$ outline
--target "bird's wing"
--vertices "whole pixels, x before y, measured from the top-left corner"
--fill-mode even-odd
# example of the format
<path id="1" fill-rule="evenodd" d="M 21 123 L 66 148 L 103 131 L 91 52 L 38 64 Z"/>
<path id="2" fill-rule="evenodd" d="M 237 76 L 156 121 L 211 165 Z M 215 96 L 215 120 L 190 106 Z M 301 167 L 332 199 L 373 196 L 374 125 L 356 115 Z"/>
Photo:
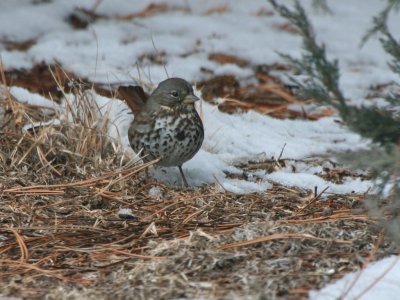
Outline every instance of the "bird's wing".
<path id="1" fill-rule="evenodd" d="M 155 113 L 150 113 L 145 110 L 143 110 L 133 115 L 134 116 L 134 120 L 131 125 L 129 130 L 133 133 L 135 132 L 140 133 L 148 133 L 152 131 L 154 127 L 154 124 L 156 120 L 157 116 Z"/>
<path id="2" fill-rule="evenodd" d="M 146 101 L 148 97 L 141 86 L 120 86 L 118 89 L 118 93 L 126 102 L 132 111 L 133 112 L 135 113 L 139 111 L 143 108 Z"/>

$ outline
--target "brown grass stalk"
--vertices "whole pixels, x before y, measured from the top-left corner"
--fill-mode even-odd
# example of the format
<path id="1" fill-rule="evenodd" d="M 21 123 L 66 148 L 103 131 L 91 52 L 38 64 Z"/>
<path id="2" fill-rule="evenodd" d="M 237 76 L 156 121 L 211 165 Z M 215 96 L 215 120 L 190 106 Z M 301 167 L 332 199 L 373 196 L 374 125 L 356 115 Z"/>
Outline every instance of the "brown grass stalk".
<path id="1" fill-rule="evenodd" d="M 241 242 L 232 243 L 224 245 L 218 247 L 218 249 L 223 250 L 239 247 L 247 246 L 264 242 L 281 239 L 309 239 L 318 241 L 339 243 L 346 244 L 350 244 L 353 242 L 351 241 L 342 240 L 336 239 L 329 239 L 317 237 L 310 234 L 286 233 L 284 234 L 275 234 L 268 236 L 262 237 L 247 241 Z"/>

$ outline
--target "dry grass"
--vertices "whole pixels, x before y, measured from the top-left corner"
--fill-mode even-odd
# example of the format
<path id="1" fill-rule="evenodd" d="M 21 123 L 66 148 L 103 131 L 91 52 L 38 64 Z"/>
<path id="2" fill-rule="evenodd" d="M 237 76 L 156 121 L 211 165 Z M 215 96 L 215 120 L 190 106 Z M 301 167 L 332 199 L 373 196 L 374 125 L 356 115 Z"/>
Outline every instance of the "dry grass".
<path id="1" fill-rule="evenodd" d="M 161 200 L 152 198 L 150 190 L 153 184 L 145 184 L 128 179 L 124 188 L 115 187 L 102 194 L 97 194 L 98 188 L 75 185 L 60 195 L 48 194 L 47 190 L 60 190 L 50 186 L 40 194 L 21 193 L 16 198 L 14 190 L 3 191 L 4 209 L 1 217 L 3 222 L 1 256 L 1 280 L 5 294 L 31 297 L 49 295 L 53 298 L 64 298 L 67 293 L 74 298 L 114 297 L 123 299 L 135 293 L 134 298 L 151 299 L 205 296 L 209 298 L 229 298 L 234 294 L 252 297 L 264 296 L 268 298 L 277 296 L 298 298 L 302 294 L 350 271 L 356 270 L 369 260 L 379 258 L 391 251 L 391 244 L 381 242 L 379 230 L 371 230 L 369 217 L 359 207 L 362 201 L 361 195 L 331 197 L 327 202 L 317 201 L 302 212 L 302 208 L 314 199 L 311 194 L 278 186 L 264 194 L 240 195 L 214 192 L 210 186 L 195 190 L 179 191 L 160 185 Z M 122 219 L 116 214 L 120 207 L 130 207 L 134 212 L 135 219 Z M 108 185 L 104 180 L 100 186 Z"/>
<path id="2" fill-rule="evenodd" d="M 90 92 L 83 92 L 79 87 L 75 90 L 76 104 L 79 108 L 54 113 L 61 121 L 58 125 L 38 126 L 27 132 L 22 130 L 24 124 L 49 118 L 32 108 L 17 102 L 3 89 L 2 112 L 0 128 L 0 290 L 3 295 L 36 298 L 60 299 L 129 298 L 152 299 L 189 298 L 271 298 L 297 299 L 307 296 L 308 289 L 321 287 L 326 283 L 394 251 L 393 245 L 383 239 L 383 234 L 368 217 L 363 207 L 364 195 L 330 195 L 324 200 L 311 192 L 277 185 L 264 193 L 244 195 L 221 192 L 213 186 L 190 189 L 180 189 L 149 181 L 142 171 L 150 165 L 129 164 L 124 156 L 106 135 L 107 120 L 99 114 Z M 133 210 L 133 215 L 129 217 L 117 215 L 121 207 Z M 249 163 L 247 169 L 255 167 Z"/>

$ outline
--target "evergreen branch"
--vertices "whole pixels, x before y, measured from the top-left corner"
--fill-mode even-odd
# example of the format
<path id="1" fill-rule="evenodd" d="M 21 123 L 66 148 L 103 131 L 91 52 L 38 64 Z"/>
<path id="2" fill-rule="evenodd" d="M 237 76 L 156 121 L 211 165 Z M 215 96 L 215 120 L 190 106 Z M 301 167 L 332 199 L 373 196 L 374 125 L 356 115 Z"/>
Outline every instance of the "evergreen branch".
<path id="1" fill-rule="evenodd" d="M 350 106 L 351 122 L 347 122 L 353 131 L 358 132 L 361 136 L 372 139 L 372 141 L 381 144 L 381 145 L 396 144 L 400 141 L 400 117 L 394 117 L 392 112 L 385 110 L 372 107 L 360 107 Z"/>
<path id="2" fill-rule="evenodd" d="M 328 14 L 332 14 L 332 12 L 327 3 L 327 0 L 313 0 L 312 3 L 313 6 L 316 10 L 321 11 Z"/>
<path id="3" fill-rule="evenodd" d="M 393 158 L 398 151 L 397 147 L 392 145 L 388 146 L 384 148 L 376 145 L 372 145 L 370 149 L 365 149 L 352 152 L 338 154 L 338 158 L 343 162 L 348 163 L 352 165 L 358 169 L 369 170 L 369 175 L 374 178 L 380 177 L 380 178 L 384 186 L 390 179 L 390 174 L 397 173 L 396 164 L 393 164 Z M 382 172 L 383 169 L 386 172 Z"/>
<path id="4" fill-rule="evenodd" d="M 381 31 L 383 27 L 386 27 L 386 23 L 388 18 L 389 13 L 393 7 L 389 4 L 384 10 L 380 12 L 377 16 L 373 17 L 373 25 L 362 38 L 360 46 L 363 46 L 371 37 L 375 35 Z"/>
<path id="5" fill-rule="evenodd" d="M 389 102 L 392 106 L 399 107 L 400 101 L 400 97 L 398 93 L 397 93 L 390 92 L 386 95 L 385 100 Z M 400 91 L 400 85 L 396 83 L 395 85 Z"/>
<path id="6" fill-rule="evenodd" d="M 389 31 L 387 25 L 389 14 L 392 10 L 400 9 L 400 0 L 388 0 L 387 5 L 383 11 L 373 18 L 373 26 L 366 34 L 361 41 L 361 45 L 364 45 L 370 37 L 380 32 L 383 36 L 380 39 L 382 46 L 388 54 L 392 55 L 393 61 L 389 65 L 393 72 L 400 76 L 400 46 L 399 44 Z"/>
<path id="7" fill-rule="evenodd" d="M 339 87 L 339 68 L 337 60 L 331 61 L 327 60 L 325 45 L 317 45 L 315 34 L 306 14 L 302 6 L 295 0 L 294 10 L 289 10 L 286 6 L 277 4 L 275 0 L 269 0 L 270 3 L 277 12 L 295 26 L 300 32 L 303 39 L 303 47 L 305 51 L 302 55 L 301 61 L 294 59 L 286 55 L 281 56 L 297 69 L 301 73 L 310 77 L 310 81 L 307 85 L 299 84 L 303 92 L 308 93 L 315 88 L 320 91 L 316 95 L 322 96 L 316 100 L 332 105 L 338 109 L 343 119 L 347 121 L 349 113 L 345 98 Z"/>
<path id="8" fill-rule="evenodd" d="M 371 138 L 373 142 L 384 144 L 400 142 L 400 118 L 396 117 L 394 113 L 388 110 L 371 107 L 359 107 L 348 105 L 339 87 L 339 68 L 337 60 L 331 61 L 327 59 L 324 45 L 318 45 L 316 41 L 316 37 L 313 29 L 304 10 L 297 0 L 295 1 L 293 10 L 289 10 L 286 6 L 277 4 L 275 0 L 269 0 L 274 9 L 298 29 L 302 35 L 304 52 L 299 60 L 290 56 L 282 54 L 281 55 L 288 63 L 296 69 L 298 73 L 306 75 L 309 79 L 304 82 L 291 78 L 300 88 L 303 97 L 316 99 L 317 101 L 334 106 L 338 110 L 341 117 L 348 125 L 352 130 L 357 132 L 364 137 Z M 393 59 L 390 65 L 393 71 L 400 70 L 400 47 L 387 28 L 385 21 L 386 15 L 375 18 L 377 28 L 384 34 L 383 46 L 388 53 L 392 55 Z M 390 100 L 399 104 L 399 96 L 393 95 Z M 400 5 L 400 0 L 390 0 L 392 4 L 391 9 L 395 8 L 397 1 Z"/>
<path id="9" fill-rule="evenodd" d="M 372 107 L 359 107 L 347 104 L 343 95 L 339 88 L 339 69 L 337 61 L 329 61 L 326 57 L 325 47 L 316 43 L 316 37 L 305 12 L 297 0 L 295 0 L 294 9 L 290 10 L 285 6 L 276 4 L 276 0 L 269 0 L 274 9 L 299 30 L 302 36 L 304 52 L 299 60 L 286 55 L 281 55 L 289 64 L 295 67 L 300 74 L 306 75 L 309 79 L 305 81 L 291 78 L 300 87 L 302 94 L 324 103 L 332 105 L 337 108 L 341 117 L 351 129 L 379 144 L 372 145 L 372 149 L 345 154 L 345 159 L 354 165 L 359 164 L 364 168 L 368 168 L 372 177 L 376 179 L 376 187 L 379 193 L 392 200 L 389 205 L 381 208 L 378 201 L 367 201 L 370 212 L 379 217 L 384 225 L 396 240 L 400 243 L 400 238 L 398 234 L 400 227 L 400 123 L 399 109 L 400 99 L 398 94 L 389 95 L 388 99 L 393 105 L 393 109 Z M 400 75 L 400 45 L 387 29 L 387 18 L 391 10 L 400 7 L 400 0 L 388 0 L 388 5 L 374 20 L 374 25 L 364 38 L 365 42 L 372 35 L 378 32 L 382 34 L 381 43 L 385 51 L 391 55 L 392 59 L 389 65 L 393 71 Z M 392 214 L 391 218 L 387 218 L 383 209 L 388 209 Z"/>
<path id="10" fill-rule="evenodd" d="M 373 36 L 380 32 L 385 28 L 387 32 L 387 26 L 386 26 L 389 14 L 392 10 L 396 10 L 400 9 L 400 0 L 387 0 L 387 4 L 386 6 L 378 15 L 373 18 L 373 25 L 367 32 L 364 36 L 361 41 L 361 46 L 362 46 Z"/>
<path id="11" fill-rule="evenodd" d="M 399 75 L 400 77 L 400 45 L 393 37 L 389 31 L 388 31 L 386 25 L 385 28 L 381 33 L 385 36 L 381 38 L 380 37 L 380 41 L 382 45 L 382 46 L 387 53 L 392 56 L 392 60 L 389 64 L 389 66 L 393 72 Z"/>

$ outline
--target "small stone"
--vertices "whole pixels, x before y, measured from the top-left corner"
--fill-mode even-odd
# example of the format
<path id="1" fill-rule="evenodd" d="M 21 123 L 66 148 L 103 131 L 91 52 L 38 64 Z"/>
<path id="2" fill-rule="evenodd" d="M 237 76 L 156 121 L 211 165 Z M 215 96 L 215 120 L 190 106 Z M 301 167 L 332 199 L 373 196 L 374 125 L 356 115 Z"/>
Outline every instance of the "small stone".
<path id="1" fill-rule="evenodd" d="M 119 210 L 118 214 L 119 218 L 129 220 L 137 219 L 136 215 L 135 217 L 131 209 L 125 208 L 123 208 Z"/>

